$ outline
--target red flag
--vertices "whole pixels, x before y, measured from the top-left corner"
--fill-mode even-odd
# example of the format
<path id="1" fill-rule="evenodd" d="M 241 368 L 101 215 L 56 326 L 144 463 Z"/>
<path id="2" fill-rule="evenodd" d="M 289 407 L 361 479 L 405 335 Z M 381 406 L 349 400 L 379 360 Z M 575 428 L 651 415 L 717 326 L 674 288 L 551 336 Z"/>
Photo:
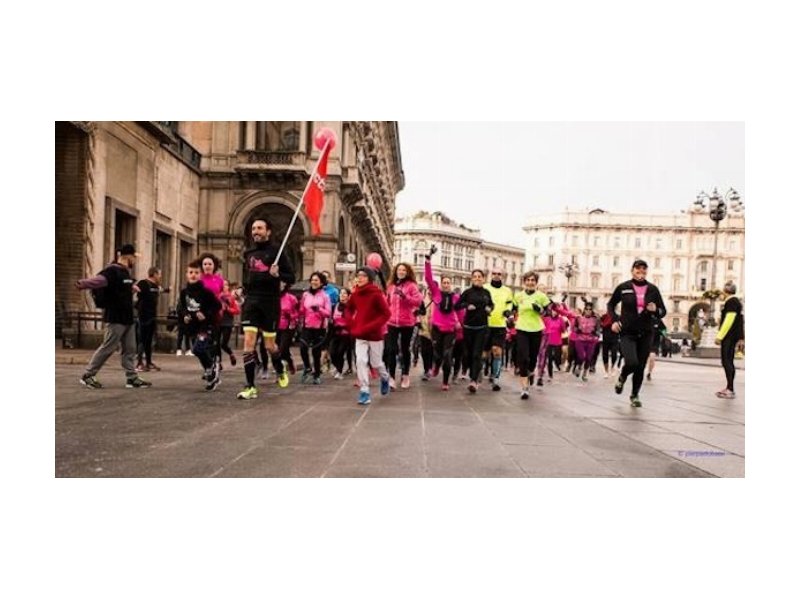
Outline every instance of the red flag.
<path id="1" fill-rule="evenodd" d="M 312 228 L 312 236 L 320 235 L 321 231 L 319 222 L 323 210 L 324 202 L 325 181 L 327 174 L 327 168 L 328 158 L 331 148 L 331 144 L 327 144 L 319 161 L 316 170 L 312 173 L 310 184 L 303 198 L 303 202 L 305 207 L 305 211 L 311 222 Z"/>

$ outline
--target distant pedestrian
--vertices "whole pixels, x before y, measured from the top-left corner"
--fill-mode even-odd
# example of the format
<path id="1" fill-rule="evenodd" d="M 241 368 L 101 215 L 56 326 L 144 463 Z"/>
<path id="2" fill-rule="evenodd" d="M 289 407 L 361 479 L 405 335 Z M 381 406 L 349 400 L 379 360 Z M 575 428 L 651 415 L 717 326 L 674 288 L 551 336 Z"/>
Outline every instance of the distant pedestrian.
<path id="1" fill-rule="evenodd" d="M 160 371 L 159 367 L 153 363 L 152 358 L 153 341 L 156 329 L 158 301 L 161 293 L 169 293 L 169 288 L 161 288 L 162 274 L 158 267 L 151 267 L 148 271 L 148 277 L 138 282 L 137 304 L 139 335 L 139 343 L 137 359 L 137 371 Z"/>
<path id="2" fill-rule="evenodd" d="M 736 286 L 732 281 L 728 281 L 723 288 L 723 294 L 724 302 L 721 314 L 721 325 L 714 343 L 721 346 L 721 361 L 725 372 L 727 383 L 726 387 L 718 392 L 717 397 L 725 399 L 735 399 L 734 382 L 736 370 L 734 362 L 736 351 L 743 351 L 745 338 L 744 329 L 744 319 L 742 303 L 736 295 L 737 290 Z"/>

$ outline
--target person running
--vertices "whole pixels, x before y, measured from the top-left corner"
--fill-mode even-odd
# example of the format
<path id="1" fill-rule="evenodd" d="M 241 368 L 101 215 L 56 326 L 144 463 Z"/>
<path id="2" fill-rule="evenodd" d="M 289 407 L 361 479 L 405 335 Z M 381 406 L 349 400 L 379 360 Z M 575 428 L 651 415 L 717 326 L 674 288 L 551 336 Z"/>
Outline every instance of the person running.
<path id="1" fill-rule="evenodd" d="M 186 278 L 187 284 L 181 292 L 178 304 L 179 319 L 186 325 L 188 333 L 195 338 L 193 352 L 203 367 L 206 384 L 206 391 L 213 391 L 220 384 L 220 371 L 213 337 L 217 328 L 214 322 L 214 316 L 220 312 L 222 305 L 214 293 L 210 291 L 202 281 L 203 266 L 201 260 L 195 260 L 188 265 L 186 271 Z"/>
<path id="2" fill-rule="evenodd" d="M 425 258 L 425 280 L 429 289 L 433 306 L 431 320 L 431 339 L 433 347 L 433 377 L 437 376 L 441 369 L 442 375 L 442 391 L 449 391 L 451 371 L 455 378 L 458 373 L 458 366 L 453 370 L 453 353 L 457 335 L 461 329 L 458 312 L 456 306 L 461 296 L 453 291 L 451 277 L 443 276 L 440 284 L 434 280 L 431 263 L 431 256 L 438 250 L 433 244 Z M 461 365 L 458 360 L 455 365 Z"/>
<path id="3" fill-rule="evenodd" d="M 614 321 L 611 313 L 606 312 L 601 319 L 602 341 L 602 357 L 604 369 L 604 378 L 615 375 L 619 346 L 619 335 L 612 330 L 612 326 Z"/>
<path id="4" fill-rule="evenodd" d="M 214 294 L 221 306 L 222 306 L 221 296 L 223 292 L 224 284 L 224 279 L 219 272 L 221 268 L 221 260 L 212 253 L 207 252 L 202 254 L 197 258 L 201 261 L 202 271 L 200 280 L 209 291 Z M 220 341 L 221 337 L 220 323 L 222 319 L 222 310 L 218 314 L 211 316 L 211 326 L 212 330 L 211 343 L 213 353 L 222 370 Z"/>
<path id="5" fill-rule="evenodd" d="M 736 286 L 731 280 L 724 284 L 723 293 L 724 304 L 721 313 L 721 325 L 714 343 L 721 346 L 721 361 L 725 372 L 727 383 L 726 388 L 716 393 L 717 397 L 724 399 L 732 399 L 736 397 L 734 388 L 735 370 L 736 372 L 734 361 L 737 351 L 743 352 L 745 336 L 744 331 L 744 319 L 742 303 L 736 295 L 737 290 Z"/>
<path id="6" fill-rule="evenodd" d="M 148 277 L 136 283 L 138 288 L 137 301 L 139 336 L 139 342 L 136 371 L 161 371 L 159 367 L 152 362 L 153 339 L 156 331 L 156 324 L 158 300 L 161 293 L 169 293 L 169 288 L 161 288 L 162 273 L 158 267 L 149 267 L 148 272 Z"/>
<path id="7" fill-rule="evenodd" d="M 516 322 L 513 315 L 506 320 L 506 334 L 505 343 L 503 351 L 503 370 L 508 371 L 509 367 L 516 368 L 515 351 L 517 330 L 516 329 Z"/>
<path id="8" fill-rule="evenodd" d="M 529 389 L 536 365 L 541 346 L 544 323 L 541 315 L 550 303 L 550 299 L 543 292 L 537 291 L 538 275 L 530 270 L 522 275 L 524 289 L 516 294 L 513 298 L 513 308 L 517 313 L 516 332 L 516 357 L 521 386 L 521 399 L 525 400 L 529 399 Z"/>
<path id="9" fill-rule="evenodd" d="M 574 323 L 574 328 L 576 332 L 576 337 L 575 344 L 577 360 L 577 371 L 576 376 L 580 375 L 583 382 L 588 381 L 588 373 L 592 363 L 599 338 L 600 326 L 600 321 L 594 313 L 594 308 L 592 302 L 586 302 L 582 314 L 576 316 Z"/>
<path id="10" fill-rule="evenodd" d="M 411 347 L 412 338 L 416 321 L 416 313 L 422 300 L 422 296 L 417 285 L 413 268 L 407 263 L 399 263 L 395 267 L 388 284 L 387 296 L 391 312 L 386 340 L 385 357 L 385 363 L 390 375 L 390 385 L 394 390 L 398 353 L 401 359 L 401 388 L 406 389 L 410 387 Z"/>
<path id="11" fill-rule="evenodd" d="M 103 309 L 103 322 L 107 323 L 102 344 L 93 355 L 79 381 L 84 386 L 95 389 L 103 388 L 96 376 L 104 364 L 119 347 L 121 351 L 121 364 L 126 376 L 126 388 L 138 388 L 149 387 L 153 384 L 139 377 L 134 362 L 137 350 L 133 308 L 133 293 L 138 290 L 130 271 L 135 264 L 136 254 L 134 246 L 126 243 L 120 250 L 115 261 L 103 269 L 97 276 L 77 281 L 76 286 L 80 290 L 92 289 L 97 307 Z"/>
<path id="12" fill-rule="evenodd" d="M 434 361 L 431 323 L 432 317 L 432 299 L 428 290 L 426 291 L 417 313 L 419 320 L 417 332 L 417 339 L 423 363 L 423 370 L 422 381 L 429 381 L 432 376 Z"/>
<path id="13" fill-rule="evenodd" d="M 493 392 L 501 389 L 499 381 L 502 370 L 503 351 L 506 335 L 506 320 L 512 314 L 514 295 L 511 289 L 503 284 L 503 270 L 494 267 L 491 272 L 491 281 L 487 289 L 491 295 L 494 308 L 488 319 L 489 333 L 485 355 L 487 366 L 490 370 L 490 380 Z"/>
<path id="14" fill-rule="evenodd" d="M 651 344 L 653 320 L 662 318 L 667 314 L 659 289 L 646 280 L 648 266 L 645 260 L 637 259 L 632 266 L 632 279 L 617 286 L 608 302 L 607 311 L 612 314 L 613 321 L 612 331 L 620 334 L 620 345 L 624 360 L 624 366 L 615 386 L 616 393 L 621 394 L 628 377 L 634 375 L 630 400 L 632 407 L 642 407 L 639 394 L 644 377 L 644 371 Z M 620 316 L 616 312 L 617 304 L 621 304 Z"/>
<path id="15" fill-rule="evenodd" d="M 471 274 L 472 286 L 464 291 L 456 305 L 456 309 L 466 311 L 463 323 L 464 335 L 464 364 L 469 366 L 470 382 L 468 386 L 469 392 L 473 394 L 477 391 L 480 379 L 484 349 L 489 332 L 488 317 L 495 307 L 490 292 L 484 288 L 485 276 L 483 271 L 479 269 L 474 269 Z"/>
<path id="16" fill-rule="evenodd" d="M 331 358 L 334 368 L 334 379 L 338 380 L 343 379 L 345 358 L 352 344 L 352 339 L 347 328 L 347 313 L 350 294 L 349 290 L 343 288 L 339 293 L 338 303 L 333 310 L 332 323 L 332 328 L 333 334 L 331 338 L 330 347 Z"/>
<path id="17" fill-rule="evenodd" d="M 652 374 L 655 366 L 655 360 L 666 338 L 667 330 L 665 323 L 660 319 L 653 321 L 653 340 L 651 346 L 651 350 L 648 359 L 646 378 L 649 382 L 652 378 Z"/>
<path id="18" fill-rule="evenodd" d="M 566 321 L 562 315 L 553 310 L 554 303 L 550 305 L 550 310 L 543 314 L 544 327 L 544 335 L 547 341 L 547 363 L 548 381 L 553 380 L 553 366 L 560 370 L 562 355 L 562 345 L 563 335 L 566 329 Z"/>
<path id="19" fill-rule="evenodd" d="M 383 361 L 384 348 L 383 331 L 391 316 L 391 310 L 383 291 L 375 284 L 376 272 L 369 267 L 362 267 L 357 272 L 356 285 L 348 302 L 347 319 L 347 326 L 355 342 L 356 367 L 360 389 L 358 401 L 361 405 L 371 404 L 370 387 L 370 366 L 379 373 L 381 395 L 390 393 L 390 375 Z"/>
<path id="20" fill-rule="evenodd" d="M 235 316 L 241 313 L 241 310 L 235 296 L 231 290 L 231 286 L 228 281 L 224 281 L 223 286 L 223 291 L 219 298 L 222 305 L 222 317 L 220 323 L 220 349 L 229 355 L 231 366 L 235 366 L 237 361 L 234 353 L 230 346 L 230 340 L 233 329 Z"/>
<path id="21" fill-rule="evenodd" d="M 299 301 L 295 295 L 291 292 L 290 285 L 282 281 L 281 284 L 280 307 L 280 316 L 277 343 L 279 347 L 279 355 L 277 360 L 285 362 L 290 374 L 295 374 L 296 370 L 291 352 L 291 348 L 295 335 L 299 320 Z"/>
<path id="22" fill-rule="evenodd" d="M 272 230 L 270 222 L 263 218 L 258 218 L 251 224 L 251 238 L 255 246 L 245 252 L 244 259 L 248 272 L 245 290 L 246 298 L 242 311 L 242 324 L 244 331 L 244 345 L 243 356 L 246 380 L 246 386 L 236 397 L 247 400 L 258 398 L 258 390 L 255 386 L 256 348 L 256 338 L 260 330 L 270 354 L 276 354 L 278 350 L 275 341 L 280 315 L 280 281 L 292 285 L 295 281 L 295 276 L 287 257 L 283 253 L 276 265 L 277 248 L 270 244 L 269 240 Z M 278 373 L 278 385 L 285 388 L 289 382 L 288 375 L 283 367 Z"/>
<path id="23" fill-rule="evenodd" d="M 332 313 L 340 300 L 340 292 L 338 287 L 333 283 L 331 273 L 324 269 L 321 273 L 324 282 L 323 289 L 330 299 Z M 322 363 L 328 373 L 332 363 L 330 349 L 333 333 L 333 325 L 332 318 L 329 322 L 326 338 L 322 347 Z"/>
<path id="24" fill-rule="evenodd" d="M 300 348 L 304 369 L 301 382 L 306 383 L 311 379 L 314 385 L 321 385 L 321 361 L 322 347 L 327 336 L 327 323 L 332 313 L 329 296 L 323 291 L 324 277 L 320 272 L 313 272 L 309 278 L 309 288 L 303 295 L 300 301 L 299 314 L 302 327 L 300 338 Z M 313 359 L 313 371 L 310 357 L 309 350 Z"/>

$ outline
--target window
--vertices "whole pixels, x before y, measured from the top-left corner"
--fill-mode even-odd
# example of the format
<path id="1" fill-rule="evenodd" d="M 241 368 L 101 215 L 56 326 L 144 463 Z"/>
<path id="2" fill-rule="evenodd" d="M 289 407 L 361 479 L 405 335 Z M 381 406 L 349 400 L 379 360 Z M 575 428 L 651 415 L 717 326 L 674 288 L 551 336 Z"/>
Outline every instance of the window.
<path id="1" fill-rule="evenodd" d="M 596 255 L 594 257 L 593 255 L 592 265 L 595 266 L 599 266 L 599 257 L 600 256 Z"/>
<path id="2" fill-rule="evenodd" d="M 734 264 L 735 264 L 734 260 L 730 259 L 727 262 L 727 269 L 730 270 L 734 270 Z"/>
<path id="3" fill-rule="evenodd" d="M 591 276 L 591 287 L 594 288 L 598 288 L 599 286 L 599 275 L 595 275 L 597 274 Z"/>
<path id="4" fill-rule="evenodd" d="M 547 286 L 548 288 L 552 288 L 553 282 L 553 277 L 552 275 L 548 275 L 547 278 Z"/>
<path id="5" fill-rule="evenodd" d="M 443 256 L 442 259 L 442 266 L 448 268 L 450 267 L 450 257 L 448 256 Z"/>
<path id="6" fill-rule="evenodd" d="M 636 249 L 641 248 L 641 238 L 637 237 L 636 239 L 635 237 L 635 241 L 634 245 Z"/>
<path id="7" fill-rule="evenodd" d="M 677 276 L 673 277 L 673 291 L 680 291 L 682 288 L 682 283 L 681 278 L 680 276 Z"/>
<path id="8" fill-rule="evenodd" d="M 674 261 L 674 268 L 677 269 L 681 268 L 681 260 L 680 258 L 676 258 Z"/>
<path id="9" fill-rule="evenodd" d="M 675 245 L 676 249 L 681 249 L 682 247 L 682 239 L 678 238 L 677 240 L 676 238 Z"/>
<path id="10" fill-rule="evenodd" d="M 701 278 L 700 281 L 700 291 L 706 291 L 707 287 L 707 279 L 705 278 Z"/>
<path id="11" fill-rule="evenodd" d="M 707 261 L 701 261 L 698 266 L 698 271 L 701 273 L 706 273 L 708 265 Z"/>
<path id="12" fill-rule="evenodd" d="M 600 243 L 600 237 L 595 235 L 593 243 L 594 247 L 598 247 Z"/>
<path id="13" fill-rule="evenodd" d="M 729 243 L 729 250 L 731 251 L 735 251 L 737 248 L 737 241 L 735 240 L 730 240 Z"/>
<path id="14" fill-rule="evenodd" d="M 660 257 L 656 257 L 654 261 L 654 264 L 655 268 L 660 268 L 661 264 L 661 260 Z"/>
<path id="15" fill-rule="evenodd" d="M 614 256 L 613 259 L 613 266 L 618 267 L 619 265 L 620 257 L 618 256 Z"/>
<path id="16" fill-rule="evenodd" d="M 619 248 L 620 246 L 620 237 L 615 237 L 614 240 L 614 248 Z"/>
<path id="17" fill-rule="evenodd" d="M 679 330 L 680 324 L 680 318 L 676 317 L 674 317 L 672 321 L 673 325 L 673 330 L 677 332 Z"/>
<path id="18" fill-rule="evenodd" d="M 572 237 L 572 244 L 573 246 L 577 246 L 578 244 L 578 236 L 574 235 Z"/>
<path id="19" fill-rule="evenodd" d="M 673 302 L 673 312 L 675 313 L 679 313 L 680 311 L 680 301 L 676 300 L 674 301 Z"/>
<path id="20" fill-rule="evenodd" d="M 552 254 L 551 253 L 548 257 L 548 266 L 554 266 L 554 255 Z"/>
<path id="21" fill-rule="evenodd" d="M 536 238 L 534 238 L 534 247 L 537 248 L 539 247 L 539 241 L 538 237 Z"/>
<path id="22" fill-rule="evenodd" d="M 534 268 L 536 267 L 537 263 L 538 256 L 536 255 L 534 255 L 532 261 L 533 259 L 533 263 L 532 263 Z"/>
<path id="23" fill-rule="evenodd" d="M 554 243 L 554 238 L 555 237 L 551 236 L 549 238 L 549 247 L 553 247 Z"/>
<path id="24" fill-rule="evenodd" d="M 662 242 L 661 238 L 656 238 L 655 243 L 655 249 L 661 249 L 662 247 Z"/>
<path id="25" fill-rule="evenodd" d="M 618 275 L 614 275 L 612 278 L 612 287 L 616 288 L 619 285 L 620 281 L 620 276 Z"/>
<path id="26" fill-rule="evenodd" d="M 256 122 L 256 149 L 270 151 L 295 151 L 299 150 L 300 133 L 300 122 L 276 121 L 274 122 Z"/>

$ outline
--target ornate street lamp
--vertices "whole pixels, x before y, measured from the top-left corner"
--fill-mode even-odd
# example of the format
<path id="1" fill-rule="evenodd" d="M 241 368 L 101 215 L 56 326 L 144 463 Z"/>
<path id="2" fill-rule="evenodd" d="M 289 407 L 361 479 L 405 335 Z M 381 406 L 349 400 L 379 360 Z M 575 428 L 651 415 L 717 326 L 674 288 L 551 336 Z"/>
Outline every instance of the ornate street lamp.
<path id="1" fill-rule="evenodd" d="M 577 275 L 580 271 L 578 264 L 574 260 L 574 256 L 572 261 L 564 263 L 558 266 L 558 270 L 567 278 L 567 298 L 569 299 L 571 288 L 571 281 L 573 276 Z"/>
<path id="2" fill-rule="evenodd" d="M 742 211 L 743 205 L 737 191 L 731 187 L 722 198 L 715 187 L 710 197 L 702 190 L 697 196 L 694 204 L 697 212 L 705 211 L 707 202 L 710 219 L 714 222 L 714 244 L 712 261 L 711 286 L 712 292 L 716 292 L 716 279 L 718 244 L 718 235 L 720 224 L 727 216 L 729 207 L 731 211 L 737 213 Z M 712 327 L 716 326 L 715 311 L 716 294 L 711 294 L 710 313 L 707 326 Z"/>

